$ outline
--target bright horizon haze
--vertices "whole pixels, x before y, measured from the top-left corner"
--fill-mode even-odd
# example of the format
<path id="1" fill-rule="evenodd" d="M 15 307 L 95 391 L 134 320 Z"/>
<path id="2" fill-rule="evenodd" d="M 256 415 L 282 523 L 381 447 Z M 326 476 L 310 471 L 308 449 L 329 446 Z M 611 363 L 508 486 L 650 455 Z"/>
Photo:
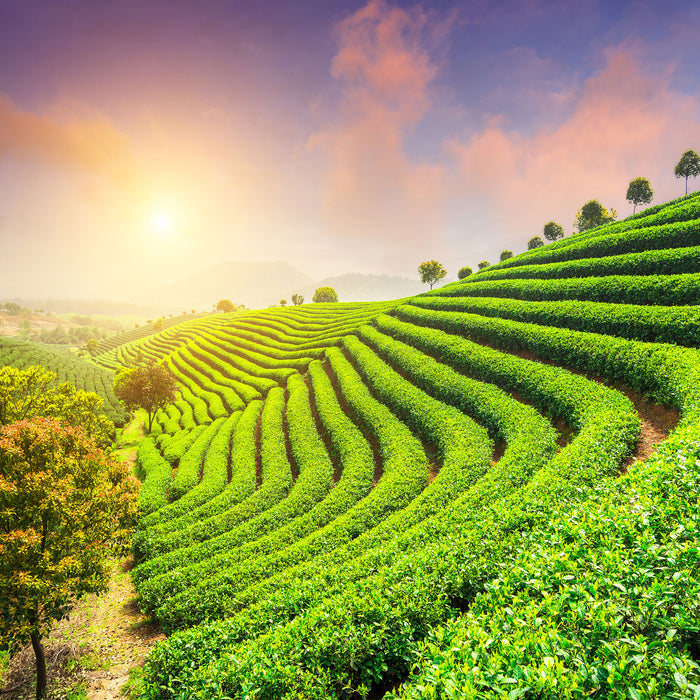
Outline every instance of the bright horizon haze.
<path id="1" fill-rule="evenodd" d="M 188 0 L 19 0 L 0 3 L 0 297 L 132 299 L 223 261 L 286 261 L 314 279 L 351 272 L 416 276 L 418 263 L 435 257 L 447 267 L 450 281 L 461 266 L 496 260 L 504 248 L 520 253 L 549 220 L 559 221 L 570 235 L 577 209 L 592 197 L 626 217 L 633 209 L 624 199 L 629 180 L 641 175 L 650 179 L 657 203 L 682 195 L 685 187 L 672 170 L 685 149 L 700 150 L 700 2 L 588 1 L 565 3 L 541 0 L 490 2 L 359 0 L 258 1 Z"/>

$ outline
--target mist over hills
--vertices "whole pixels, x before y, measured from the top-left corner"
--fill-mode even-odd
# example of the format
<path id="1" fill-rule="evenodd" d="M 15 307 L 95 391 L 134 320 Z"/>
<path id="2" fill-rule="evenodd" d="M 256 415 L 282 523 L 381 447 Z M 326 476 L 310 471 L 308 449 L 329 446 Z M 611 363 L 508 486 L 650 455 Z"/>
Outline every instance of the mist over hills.
<path id="1" fill-rule="evenodd" d="M 91 315 L 136 315 L 154 318 L 163 314 L 196 311 L 208 311 L 219 299 L 226 298 L 252 309 L 278 305 L 281 299 L 286 299 L 291 305 L 291 295 L 297 293 L 302 294 L 306 303 L 311 303 L 316 287 L 330 286 L 337 290 L 340 302 L 386 301 L 411 296 L 424 291 L 428 288 L 417 280 L 398 276 L 357 273 L 348 273 L 324 278 L 316 281 L 293 266 L 283 262 L 229 262 L 218 264 L 166 285 L 151 285 L 151 291 L 127 300 L 42 298 L 25 296 L 0 297 L 0 302 L 11 301 L 25 307 L 60 313 L 73 313 Z"/>
<path id="2" fill-rule="evenodd" d="M 354 273 L 328 277 L 316 282 L 310 277 L 291 265 L 283 262 L 224 262 L 165 286 L 154 292 L 147 302 L 175 308 L 188 308 L 206 309 L 221 298 L 227 298 L 238 304 L 244 304 L 251 309 L 277 305 L 282 298 L 291 303 L 291 294 L 301 293 L 307 302 L 311 302 L 315 289 L 321 286 L 330 286 L 336 289 L 340 301 L 378 301 L 389 300 L 414 295 L 426 289 L 419 281 L 397 276 Z"/>

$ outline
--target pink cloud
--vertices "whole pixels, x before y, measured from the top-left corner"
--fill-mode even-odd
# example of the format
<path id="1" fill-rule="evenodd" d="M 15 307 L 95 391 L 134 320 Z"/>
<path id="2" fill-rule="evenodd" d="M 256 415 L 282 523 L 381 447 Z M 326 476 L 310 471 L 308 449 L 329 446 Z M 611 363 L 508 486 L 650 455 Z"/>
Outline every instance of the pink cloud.
<path id="1" fill-rule="evenodd" d="M 10 157 L 35 160 L 43 164 L 73 168 L 95 175 L 111 175 L 119 179 L 125 177 L 130 169 L 129 145 L 126 137 L 117 130 L 112 123 L 99 115 L 85 114 L 84 108 L 73 106 L 60 109 L 65 114 L 61 117 L 39 114 L 20 109 L 10 98 L 0 94 L 0 159 Z"/>
<path id="2" fill-rule="evenodd" d="M 432 25 L 419 7 L 409 9 L 390 6 L 382 0 L 371 0 L 368 4 L 339 24 L 337 31 L 340 46 L 332 65 L 332 75 L 342 82 L 343 92 L 336 123 L 311 137 L 308 146 L 322 152 L 324 163 L 323 212 L 325 227 L 334 236 L 372 242 L 373 255 L 414 260 L 418 243 L 440 228 L 441 211 L 447 191 L 445 168 L 435 164 L 415 162 L 406 154 L 405 138 L 432 105 L 428 87 L 440 68 L 432 59 L 428 47 Z M 445 28 L 442 24 L 438 32 L 444 37 Z M 399 240 L 405 247 L 397 251 Z"/>
<path id="3" fill-rule="evenodd" d="M 658 74 L 647 73 L 635 49 L 607 50 L 605 67 L 583 84 L 569 118 L 557 127 L 544 127 L 529 137 L 507 130 L 498 118 L 468 140 L 446 141 L 446 150 L 456 159 L 461 177 L 460 189 L 473 205 L 488 208 L 504 241 L 522 249 L 530 236 L 540 233 L 545 221 L 556 218 L 570 233 L 577 208 L 592 198 L 597 198 L 606 205 L 616 207 L 622 216 L 632 213 L 624 198 L 629 180 L 640 175 L 648 178 L 655 190 L 655 201 L 662 201 L 683 194 L 672 168 L 684 150 L 700 145 L 700 106 L 696 99 L 676 92 L 670 86 L 670 71 Z"/>

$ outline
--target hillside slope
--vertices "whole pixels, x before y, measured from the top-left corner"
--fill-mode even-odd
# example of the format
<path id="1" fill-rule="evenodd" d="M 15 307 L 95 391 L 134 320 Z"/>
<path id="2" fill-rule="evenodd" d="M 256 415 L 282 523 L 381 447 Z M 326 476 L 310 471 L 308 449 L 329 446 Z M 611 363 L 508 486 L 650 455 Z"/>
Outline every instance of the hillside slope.
<path id="1" fill-rule="evenodd" d="M 700 196 L 694 195 L 524 254 L 458 283 L 394 304 L 319 305 L 210 317 L 121 346 L 118 362 L 166 361 L 178 378 L 182 397 L 158 417 L 160 435 L 143 441 L 138 454 L 144 477 L 134 576 L 141 603 L 171 636 L 151 654 L 143 693 L 149 698 L 512 697 L 697 697 L 700 684 L 698 626 L 700 583 L 698 496 L 700 489 Z M 676 426 L 651 458 L 637 444 L 654 410 Z"/>

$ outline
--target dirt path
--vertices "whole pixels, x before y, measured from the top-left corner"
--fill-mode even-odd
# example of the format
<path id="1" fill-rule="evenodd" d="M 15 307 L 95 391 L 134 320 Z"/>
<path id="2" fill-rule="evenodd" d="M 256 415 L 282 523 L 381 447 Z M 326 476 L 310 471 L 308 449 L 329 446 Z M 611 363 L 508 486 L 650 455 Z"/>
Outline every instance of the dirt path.
<path id="1" fill-rule="evenodd" d="M 140 669 L 153 644 L 166 637 L 141 614 L 135 602 L 136 597 L 129 572 L 131 559 L 115 563 L 108 593 L 100 596 L 92 596 L 82 601 L 66 624 L 55 631 L 65 638 L 75 637 L 81 639 L 91 647 L 95 663 L 93 668 L 86 669 L 84 679 L 86 694 L 91 700 L 113 700 L 124 697 L 121 691 L 135 669 Z"/>

